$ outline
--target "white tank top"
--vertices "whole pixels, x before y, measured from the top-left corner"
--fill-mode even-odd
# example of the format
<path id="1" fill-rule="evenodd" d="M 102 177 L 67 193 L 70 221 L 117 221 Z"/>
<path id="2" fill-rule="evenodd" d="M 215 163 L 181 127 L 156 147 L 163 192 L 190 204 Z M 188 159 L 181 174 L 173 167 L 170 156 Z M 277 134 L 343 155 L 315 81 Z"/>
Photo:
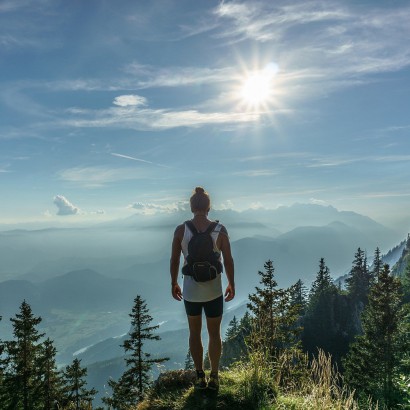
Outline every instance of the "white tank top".
<path id="1" fill-rule="evenodd" d="M 215 279 L 205 282 L 196 282 L 192 276 L 183 275 L 183 298 L 190 302 L 207 302 L 215 299 L 219 297 L 223 294 L 222 289 L 222 284 L 221 275 L 219 273 Z M 184 235 L 181 244 L 182 250 L 184 257 L 184 265 L 187 263 L 186 260 L 188 253 L 188 244 L 193 235 L 189 228 L 185 225 Z M 217 247 L 217 239 L 222 226 L 219 222 L 211 234 L 215 251 L 219 253 L 221 252 Z"/>

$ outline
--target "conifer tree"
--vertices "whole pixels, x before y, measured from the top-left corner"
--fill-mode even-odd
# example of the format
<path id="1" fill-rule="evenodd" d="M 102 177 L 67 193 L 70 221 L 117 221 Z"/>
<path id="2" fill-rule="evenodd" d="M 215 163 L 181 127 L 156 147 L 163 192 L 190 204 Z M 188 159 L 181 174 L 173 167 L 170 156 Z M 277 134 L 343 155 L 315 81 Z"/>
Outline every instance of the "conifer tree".
<path id="1" fill-rule="evenodd" d="M 229 322 L 227 330 L 225 335 L 225 339 L 229 339 L 233 338 L 238 334 L 239 330 L 239 324 L 236 318 L 236 316 L 234 316 L 232 320 Z"/>
<path id="2" fill-rule="evenodd" d="M 294 305 L 298 305 L 300 308 L 300 315 L 302 316 L 304 315 L 307 302 L 306 294 L 307 292 L 303 282 L 300 278 L 292 288 L 291 297 L 291 304 Z"/>
<path id="3" fill-rule="evenodd" d="M 15 410 L 16 409 L 31 410 L 36 408 L 39 404 L 40 398 L 37 393 L 39 388 L 37 362 L 40 352 L 41 347 L 39 341 L 44 335 L 38 332 L 37 327 L 42 319 L 33 315 L 30 305 L 24 300 L 20 307 L 20 312 L 16 314 L 15 318 L 11 318 L 13 329 L 14 340 L 5 342 L 4 346 L 6 351 L 5 370 L 3 384 L 7 394 L 7 401 L 3 405 L 5 409 Z"/>
<path id="4" fill-rule="evenodd" d="M 45 410 L 50 410 L 54 409 L 56 405 L 62 398 L 62 379 L 60 374 L 57 370 L 55 357 L 57 352 L 51 340 L 48 337 L 41 346 L 41 350 L 37 365 L 38 369 L 39 385 L 39 389 L 38 394 L 43 404 L 42 409 Z"/>
<path id="5" fill-rule="evenodd" d="M 330 354 L 338 359 L 339 355 L 339 344 L 342 339 L 339 331 L 340 323 L 338 323 L 337 312 L 339 292 L 337 287 L 334 285 L 330 275 L 330 271 L 325 262 L 324 257 L 319 260 L 319 269 L 310 291 L 308 304 L 303 322 L 303 328 L 302 338 L 304 347 L 312 354 L 316 354 L 319 348 Z"/>
<path id="6" fill-rule="evenodd" d="M 375 251 L 372 267 L 372 276 L 371 278 L 372 282 L 377 279 L 379 275 L 383 268 L 383 262 L 381 257 L 381 253 L 379 247 L 377 247 Z"/>
<path id="7" fill-rule="evenodd" d="M 359 305 L 361 311 L 367 303 L 367 299 L 370 287 L 372 283 L 371 274 L 367 266 L 367 259 L 364 251 L 358 248 L 350 271 L 349 276 L 346 280 L 348 293 L 352 300 L 354 304 Z"/>
<path id="8" fill-rule="evenodd" d="M 356 338 L 344 362 L 345 370 L 345 379 L 350 386 L 357 391 L 359 395 L 370 396 L 384 404 L 389 408 L 396 408 L 398 396 L 398 392 L 394 380 L 394 376 L 400 369 L 402 356 L 410 347 L 409 333 L 404 330 L 405 316 L 406 312 L 401 303 L 400 286 L 398 279 L 390 275 L 389 265 L 384 265 L 383 269 L 379 274 L 376 282 L 369 293 L 369 302 L 362 316 L 364 334 Z"/>
<path id="9" fill-rule="evenodd" d="M 347 289 L 350 305 L 349 334 L 356 335 L 362 333 L 361 315 L 368 301 L 368 295 L 372 282 L 372 275 L 367 266 L 367 260 L 364 251 L 359 248 L 356 252 L 348 278 L 346 279 Z"/>
<path id="10" fill-rule="evenodd" d="M 237 330 L 236 334 L 233 332 L 227 330 L 227 335 L 223 343 L 222 354 L 220 362 L 221 366 L 228 367 L 234 363 L 240 360 L 246 359 L 248 353 L 248 338 L 251 333 L 252 329 L 252 319 L 248 310 L 247 310 L 244 315 L 240 320 L 237 326 Z"/>
<path id="11" fill-rule="evenodd" d="M 248 310 L 247 310 L 244 315 L 241 319 L 239 323 L 240 333 L 244 335 L 244 337 L 248 336 L 250 334 L 252 327 L 252 319 L 250 314 Z"/>
<path id="12" fill-rule="evenodd" d="M 247 305 L 254 316 L 255 333 L 256 339 L 251 342 L 254 348 L 267 350 L 266 351 L 272 361 L 276 358 L 281 350 L 291 347 L 297 343 L 300 330 L 295 324 L 299 316 L 299 307 L 296 305 L 292 306 L 291 301 L 292 289 L 277 289 L 277 283 L 274 278 L 274 269 L 272 260 L 269 260 L 264 264 L 265 272 L 259 271 L 261 287 L 256 287 L 256 293 L 249 295 L 249 302 Z"/>
<path id="13" fill-rule="evenodd" d="M 94 388 L 88 390 L 86 387 L 87 383 L 85 379 L 87 375 L 87 368 L 81 368 L 81 360 L 75 358 L 71 365 L 66 366 L 65 370 L 63 371 L 64 395 L 63 401 L 65 405 L 74 405 L 75 410 L 84 410 L 89 407 L 93 399 L 97 392 Z"/>
<path id="14" fill-rule="evenodd" d="M 241 329 L 240 322 L 236 319 L 236 315 L 229 323 L 225 335 L 225 340 L 223 340 L 221 361 L 220 362 L 221 366 L 228 367 L 233 363 L 239 360 L 243 356 L 245 349 L 244 337 L 241 333 Z"/>
<path id="15" fill-rule="evenodd" d="M 188 350 L 185 361 L 185 370 L 193 370 L 194 368 L 194 364 L 190 350 L 188 348 Z"/>
<path id="16" fill-rule="evenodd" d="M 160 340 L 159 336 L 152 333 L 160 326 L 149 326 L 153 319 L 150 315 L 145 301 L 139 295 L 135 298 L 131 314 L 131 328 L 128 339 L 124 341 L 123 346 L 126 354 L 125 359 L 127 369 L 121 377 L 118 382 L 111 380 L 109 384 L 113 391 L 112 397 L 103 399 L 104 403 L 114 407 L 119 410 L 126 409 L 136 404 L 143 399 L 146 389 L 150 386 L 151 382 L 150 371 L 154 363 L 158 364 L 170 359 L 166 358 L 151 358 L 150 354 L 144 351 L 143 347 L 146 340 Z"/>
<path id="17" fill-rule="evenodd" d="M 321 258 L 319 264 L 319 270 L 316 276 L 315 280 L 312 284 L 310 292 L 310 299 L 319 297 L 326 291 L 334 286 L 330 275 L 330 271 L 325 262 L 324 258 Z"/>

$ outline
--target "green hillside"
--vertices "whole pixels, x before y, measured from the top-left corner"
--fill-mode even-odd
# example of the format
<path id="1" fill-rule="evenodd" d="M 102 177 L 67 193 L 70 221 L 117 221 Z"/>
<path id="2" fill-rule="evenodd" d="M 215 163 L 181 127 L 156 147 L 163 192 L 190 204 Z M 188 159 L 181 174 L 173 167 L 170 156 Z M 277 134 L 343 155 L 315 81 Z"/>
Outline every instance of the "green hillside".
<path id="1" fill-rule="evenodd" d="M 277 373 L 273 378 L 262 357 L 255 357 L 246 364 L 242 363 L 220 373 L 221 386 L 218 392 L 210 390 L 195 390 L 191 383 L 195 374 L 191 371 L 173 371 L 164 373 L 148 393 L 146 399 L 137 406 L 135 410 L 191 410 L 210 409 L 263 410 L 290 409 L 325 410 L 359 409 L 358 405 L 354 400 L 351 393 L 338 387 L 339 376 L 332 367 L 330 358 L 321 353 L 318 360 L 305 368 L 304 374 L 297 385 L 288 384 L 285 386 L 281 384 L 286 380 L 280 380 Z M 368 409 L 377 408 L 369 404 Z"/>

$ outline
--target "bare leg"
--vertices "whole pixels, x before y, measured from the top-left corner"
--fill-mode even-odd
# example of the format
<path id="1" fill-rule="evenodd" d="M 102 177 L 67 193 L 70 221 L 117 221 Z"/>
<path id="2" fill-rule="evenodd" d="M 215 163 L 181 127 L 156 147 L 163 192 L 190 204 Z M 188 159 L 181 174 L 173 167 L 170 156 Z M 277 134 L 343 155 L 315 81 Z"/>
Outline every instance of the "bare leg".
<path id="1" fill-rule="evenodd" d="M 218 373 L 219 365 L 220 358 L 222 350 L 221 329 L 221 324 L 222 316 L 214 318 L 207 318 L 207 326 L 209 337 L 209 341 L 208 352 L 211 368 L 211 373 Z"/>
<path id="2" fill-rule="evenodd" d="M 190 333 L 189 340 L 189 345 L 191 354 L 196 370 L 203 370 L 203 348 L 201 335 L 202 319 L 202 315 L 194 316 L 188 316 L 189 329 Z"/>

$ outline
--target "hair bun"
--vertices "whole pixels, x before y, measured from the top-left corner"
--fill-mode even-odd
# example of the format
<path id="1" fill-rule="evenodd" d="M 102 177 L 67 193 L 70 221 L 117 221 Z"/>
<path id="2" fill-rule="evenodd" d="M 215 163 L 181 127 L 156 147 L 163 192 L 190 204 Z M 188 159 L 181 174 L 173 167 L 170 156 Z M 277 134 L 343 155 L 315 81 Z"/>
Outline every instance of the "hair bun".
<path id="1" fill-rule="evenodd" d="M 203 194 L 205 192 L 204 188 L 200 187 L 196 187 L 195 189 L 195 193 L 199 194 Z"/>

